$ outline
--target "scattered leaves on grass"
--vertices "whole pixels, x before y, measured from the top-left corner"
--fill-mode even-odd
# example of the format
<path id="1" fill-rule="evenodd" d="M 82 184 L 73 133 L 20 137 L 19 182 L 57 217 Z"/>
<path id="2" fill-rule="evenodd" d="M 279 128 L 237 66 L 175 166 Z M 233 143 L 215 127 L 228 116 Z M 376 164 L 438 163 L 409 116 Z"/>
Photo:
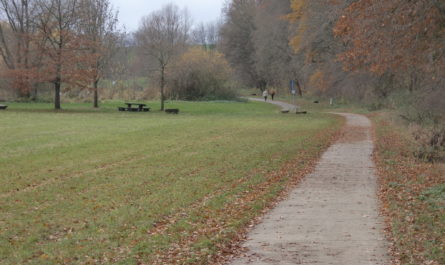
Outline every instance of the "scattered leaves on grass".
<path id="1" fill-rule="evenodd" d="M 414 144 L 407 136 L 402 133 L 402 129 L 390 123 L 384 118 L 378 116 L 373 118 L 376 124 L 376 146 L 374 157 L 378 169 L 380 180 L 380 197 L 382 204 L 381 208 L 386 218 L 387 227 L 386 231 L 391 241 L 391 251 L 394 257 L 393 264 L 410 264 L 414 265 L 425 264 L 437 265 L 445 263 L 445 190 L 444 186 L 445 180 L 445 169 L 444 165 L 421 162 L 413 156 Z"/>
<path id="2" fill-rule="evenodd" d="M 247 233 L 260 221 L 262 216 L 288 194 L 292 188 L 300 182 L 302 178 L 313 170 L 320 155 L 339 135 L 334 128 L 318 134 L 312 140 L 321 143 L 297 154 L 295 158 L 283 165 L 279 170 L 271 172 L 251 172 L 251 174 L 264 174 L 264 182 L 247 186 L 240 192 L 234 196 L 232 201 L 225 203 L 224 208 L 212 207 L 207 204 L 210 200 L 228 191 L 222 190 L 194 204 L 194 207 L 189 207 L 190 211 L 179 212 L 160 221 L 149 231 L 147 236 L 172 235 L 168 233 L 180 222 L 186 221 L 189 225 L 167 249 L 159 249 L 155 254 L 153 259 L 143 255 L 137 258 L 139 264 L 222 264 L 243 252 L 241 244 L 246 238 Z M 246 175 L 230 188 L 234 189 L 247 183 L 250 177 Z M 192 215 L 194 220 L 189 219 Z M 148 258 L 150 262 L 146 263 Z"/>

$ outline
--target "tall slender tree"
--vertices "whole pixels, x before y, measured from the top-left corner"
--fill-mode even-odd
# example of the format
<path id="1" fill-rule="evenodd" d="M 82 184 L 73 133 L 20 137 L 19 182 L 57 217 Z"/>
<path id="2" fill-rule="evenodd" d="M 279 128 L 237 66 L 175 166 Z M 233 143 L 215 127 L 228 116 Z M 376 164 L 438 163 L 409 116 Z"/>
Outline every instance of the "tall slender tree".
<path id="1" fill-rule="evenodd" d="M 117 21 L 118 23 L 117 13 L 113 10 L 109 0 L 81 0 L 79 8 L 81 19 L 81 32 L 89 42 L 89 52 L 93 58 L 91 68 L 91 72 L 93 95 L 93 106 L 98 109 L 99 105 L 99 96 L 98 85 L 104 74 L 105 68 L 111 57 L 116 50 L 119 36 L 121 36 L 117 30 Z"/>
<path id="2" fill-rule="evenodd" d="M 273 0 L 264 0 L 258 5 L 256 13 L 255 20 L 256 29 L 252 36 L 254 41 L 255 53 L 255 67 L 258 74 L 266 81 L 269 86 L 278 87 L 287 87 L 289 80 L 294 79 L 293 73 L 295 68 L 292 62 L 294 54 L 290 45 L 289 46 L 291 29 L 289 21 L 285 19 L 286 15 L 290 12 L 290 4 L 288 0 L 275 1 Z"/>
<path id="3" fill-rule="evenodd" d="M 221 30 L 221 49 L 232 66 L 233 67 L 238 78 L 242 83 L 248 86 L 256 86 L 260 88 L 264 87 L 264 82 L 256 72 L 255 63 L 255 44 L 252 37 L 256 29 L 255 19 L 258 2 L 257 0 L 234 0 L 228 3 L 224 10 L 225 18 L 225 23 Z"/>
<path id="4" fill-rule="evenodd" d="M 166 76 L 166 72 L 168 68 L 178 56 L 182 54 L 186 49 L 189 40 L 190 20 L 188 13 L 186 10 L 181 11 L 178 7 L 172 4 L 170 4 L 163 7 L 161 10 L 157 11 L 142 19 L 141 25 L 136 34 L 137 44 L 139 47 L 142 55 L 146 56 L 155 62 L 160 75 L 161 110 L 164 110 Z"/>

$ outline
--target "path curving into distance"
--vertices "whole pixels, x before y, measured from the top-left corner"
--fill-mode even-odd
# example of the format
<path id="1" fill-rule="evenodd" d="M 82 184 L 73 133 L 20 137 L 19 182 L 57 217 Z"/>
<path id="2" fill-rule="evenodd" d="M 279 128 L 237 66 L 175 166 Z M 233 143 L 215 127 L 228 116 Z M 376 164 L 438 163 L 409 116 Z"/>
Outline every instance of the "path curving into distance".
<path id="1" fill-rule="evenodd" d="M 295 109 L 295 105 L 290 104 L 285 102 L 277 101 L 272 101 L 269 96 L 269 100 L 268 98 L 267 103 L 273 104 L 281 107 L 283 111 L 284 110 L 290 110 L 288 111 Z M 248 100 L 252 101 L 261 102 L 265 102 L 264 99 L 265 98 L 248 98 Z"/>
<path id="2" fill-rule="evenodd" d="M 383 233 L 383 219 L 379 216 L 377 192 L 377 179 L 374 164 L 372 160 L 373 144 L 370 131 L 371 123 L 369 119 L 362 115 L 338 113 L 347 119 L 342 137 L 324 153 L 315 170 L 304 179 L 286 200 L 282 202 L 266 216 L 263 220 L 249 235 L 247 241 L 244 245 L 249 251 L 242 256 L 228 264 L 235 265 L 290 265 L 299 264 L 324 265 L 328 264 L 345 265 L 380 265 L 389 264 L 388 246 Z"/>

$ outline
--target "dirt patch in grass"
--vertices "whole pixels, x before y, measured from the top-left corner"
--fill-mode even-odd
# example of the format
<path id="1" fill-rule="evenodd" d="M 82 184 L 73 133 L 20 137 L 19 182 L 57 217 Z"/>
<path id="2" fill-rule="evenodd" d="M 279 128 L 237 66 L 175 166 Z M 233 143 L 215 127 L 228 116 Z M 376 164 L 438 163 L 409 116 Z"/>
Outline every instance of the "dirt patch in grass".
<path id="1" fill-rule="evenodd" d="M 382 203 L 382 209 L 387 221 L 387 233 L 392 242 L 392 253 L 394 257 L 393 264 L 429 264 L 434 265 L 445 264 L 445 168 L 443 164 L 433 164 L 420 161 L 413 156 L 414 144 L 407 135 L 403 133 L 404 129 L 389 122 L 384 116 L 377 115 L 373 117 L 376 125 L 375 133 L 376 145 L 374 156 L 380 178 L 380 196 Z"/>

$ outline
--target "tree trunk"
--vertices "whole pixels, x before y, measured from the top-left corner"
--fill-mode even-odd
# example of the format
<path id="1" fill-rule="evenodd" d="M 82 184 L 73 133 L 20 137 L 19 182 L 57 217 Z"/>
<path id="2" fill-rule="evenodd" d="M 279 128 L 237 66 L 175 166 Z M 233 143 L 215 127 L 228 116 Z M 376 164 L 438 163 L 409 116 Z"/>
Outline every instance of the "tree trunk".
<path id="1" fill-rule="evenodd" d="M 62 79 L 62 56 L 63 40 L 61 39 L 59 43 L 58 49 L 57 52 L 57 59 L 56 72 L 54 84 L 55 88 L 55 109 L 57 110 L 61 109 L 60 94 Z"/>
<path id="2" fill-rule="evenodd" d="M 301 85 L 298 79 L 296 79 L 296 85 L 298 90 L 298 94 L 300 95 L 301 98 L 303 95 L 303 93 Z"/>
<path id="3" fill-rule="evenodd" d="M 161 69 L 161 82 L 160 84 L 161 88 L 160 86 L 161 98 L 161 111 L 164 111 L 164 94 L 165 78 L 165 66 L 162 66 Z"/>
<path id="4" fill-rule="evenodd" d="M 59 76 L 54 83 L 55 91 L 55 109 L 57 110 L 61 109 L 60 97 L 61 81 Z"/>
<path id="5" fill-rule="evenodd" d="M 98 104 L 99 99 L 98 92 L 98 84 L 99 80 L 96 80 L 94 83 L 94 108 L 98 108 L 99 106 L 99 102 Z"/>
<path id="6" fill-rule="evenodd" d="M 38 95 L 38 91 L 37 84 L 33 84 L 33 90 L 34 94 L 33 92 L 33 96 L 32 100 L 34 101 L 37 101 Z"/>

